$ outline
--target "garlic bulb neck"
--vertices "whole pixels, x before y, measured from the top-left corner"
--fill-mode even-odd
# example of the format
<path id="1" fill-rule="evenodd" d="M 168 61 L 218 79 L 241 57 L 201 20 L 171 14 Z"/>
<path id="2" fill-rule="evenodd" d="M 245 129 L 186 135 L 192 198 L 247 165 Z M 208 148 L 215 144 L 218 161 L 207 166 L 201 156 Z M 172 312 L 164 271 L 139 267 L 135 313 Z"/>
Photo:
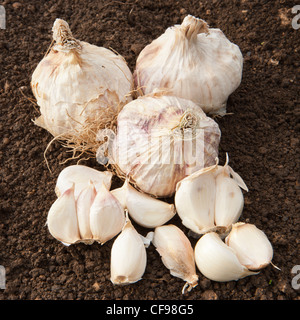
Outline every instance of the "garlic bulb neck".
<path id="1" fill-rule="evenodd" d="M 184 19 L 179 29 L 181 30 L 184 35 L 188 40 L 192 40 L 196 39 L 198 34 L 201 33 L 208 33 L 208 27 L 207 23 L 203 20 L 195 17 L 191 15 L 187 15 Z"/>
<path id="2" fill-rule="evenodd" d="M 56 43 L 55 48 L 62 51 L 66 50 L 68 51 L 72 49 L 80 49 L 81 47 L 80 42 L 76 39 L 73 36 L 69 26 L 67 22 L 61 19 L 56 19 L 55 21 L 52 29 L 53 33 L 53 39 Z"/>

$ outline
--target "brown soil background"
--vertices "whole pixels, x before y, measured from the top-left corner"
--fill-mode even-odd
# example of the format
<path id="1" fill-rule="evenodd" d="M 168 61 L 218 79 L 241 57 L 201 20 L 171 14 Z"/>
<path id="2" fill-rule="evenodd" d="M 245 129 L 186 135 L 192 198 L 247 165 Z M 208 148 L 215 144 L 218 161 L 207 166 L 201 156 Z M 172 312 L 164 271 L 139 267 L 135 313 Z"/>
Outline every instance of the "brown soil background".
<path id="1" fill-rule="evenodd" d="M 291 11 L 296 1 L 220 1 L 216 0 L 210 1 L 101 1 L 20 1 L 1 1 L 6 10 L 7 24 L 6 30 L 0 30 L 0 123 L 1 195 L 0 228 L 0 263 L 6 269 L 6 290 L 0 290 L 0 300 L 71 299 L 130 299 L 162 299 L 276 300 L 299 300 L 299 291 L 292 288 L 292 268 L 299 263 L 299 140 L 299 66 L 300 30 L 293 30 L 291 22 L 294 15 Z M 67 20 L 76 38 L 99 46 L 110 47 L 122 54 L 133 72 L 138 53 L 142 48 L 175 23 L 181 23 L 186 14 L 191 14 L 207 21 L 211 27 L 220 28 L 231 41 L 239 45 L 244 57 L 243 79 L 240 86 L 229 99 L 227 111 L 232 114 L 217 120 L 222 132 L 220 148 L 220 163 L 224 164 L 225 152 L 229 153 L 231 167 L 242 176 L 250 190 L 245 195 L 245 206 L 240 221 L 253 223 L 267 234 L 274 248 L 273 263 L 279 267 L 281 272 L 270 265 L 261 271 L 259 275 L 247 277 L 238 281 L 219 283 L 208 280 L 199 273 L 199 285 L 185 296 L 180 295 L 184 281 L 171 276 L 152 245 L 147 249 L 148 263 L 143 279 L 135 284 L 121 287 L 115 286 L 110 282 L 110 251 L 113 240 L 102 246 L 95 244 L 88 246 L 82 244 L 65 247 L 50 235 L 45 224 L 48 210 L 56 197 L 54 190 L 57 175 L 66 166 L 77 162 L 73 161 L 60 164 L 71 156 L 58 142 L 53 143 L 47 155 L 52 174 L 47 169 L 43 154 L 47 145 L 52 138 L 48 132 L 34 125 L 32 121 L 38 114 L 33 105 L 24 95 L 31 98 L 30 81 L 32 73 L 50 45 L 52 24 L 57 17 Z M 94 158 L 80 163 L 102 170 Z M 170 222 L 178 225 L 186 232 L 178 217 L 174 217 Z M 120 181 L 114 177 L 113 188 L 120 185 Z M 149 230 L 138 228 L 144 236 Z M 196 240 L 190 238 L 194 246 Z"/>

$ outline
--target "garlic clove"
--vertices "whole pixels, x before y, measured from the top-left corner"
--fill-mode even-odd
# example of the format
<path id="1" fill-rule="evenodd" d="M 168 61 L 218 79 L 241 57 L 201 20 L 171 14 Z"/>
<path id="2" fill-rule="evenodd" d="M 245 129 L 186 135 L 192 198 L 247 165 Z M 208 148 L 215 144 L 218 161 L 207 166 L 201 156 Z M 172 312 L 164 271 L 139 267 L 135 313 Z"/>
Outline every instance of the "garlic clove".
<path id="1" fill-rule="evenodd" d="M 125 222 L 125 218 L 124 211 L 121 205 L 117 199 L 110 193 L 104 184 L 99 190 L 90 209 L 90 229 L 94 240 L 103 244 L 121 232 Z"/>
<path id="2" fill-rule="evenodd" d="M 111 193 L 119 200 L 123 207 L 123 208 L 128 210 L 130 217 L 137 223 L 142 226 L 146 228 L 154 228 L 162 225 L 171 219 L 176 214 L 176 210 L 173 204 L 170 204 L 158 199 L 154 198 L 147 194 L 141 192 L 132 187 L 127 178 L 122 187 L 117 189 L 112 190 Z"/>
<path id="3" fill-rule="evenodd" d="M 202 274 L 209 279 L 214 281 L 223 282 L 235 280 L 238 280 L 247 276 L 257 274 L 257 272 L 249 271 L 245 266 L 240 263 L 234 250 L 228 246 L 223 242 L 218 234 L 214 232 L 209 232 L 202 236 L 197 242 L 194 250 L 195 258 L 196 263 L 197 267 Z"/>
<path id="4" fill-rule="evenodd" d="M 244 198 L 241 190 L 235 180 L 221 173 L 217 176 L 216 181 L 216 188 L 215 211 L 215 222 L 216 226 L 221 227 L 219 226 L 229 227 L 238 220 L 242 212 L 244 204 Z"/>
<path id="5" fill-rule="evenodd" d="M 47 218 L 47 224 L 49 231 L 53 237 L 67 245 L 72 244 L 80 240 L 80 235 L 78 225 L 74 192 L 74 184 L 71 188 L 66 190 L 52 205 L 49 210 Z"/>
<path id="6" fill-rule="evenodd" d="M 97 191 L 101 187 L 103 182 L 109 190 L 111 186 L 112 173 L 108 171 L 99 171 L 90 167 L 82 165 L 72 165 L 63 169 L 58 176 L 55 189 L 57 196 L 60 196 L 63 192 L 71 187 L 75 182 L 75 189 L 74 194 L 76 199 L 81 191 L 88 186 L 90 180 L 92 181 Z"/>
<path id="7" fill-rule="evenodd" d="M 94 200 L 96 196 L 96 190 L 92 181 L 90 181 L 87 187 L 82 190 L 79 194 L 76 203 L 77 213 L 78 223 L 80 235 L 82 240 L 88 240 L 93 238 L 93 237 L 90 226 L 90 209 Z"/>
<path id="8" fill-rule="evenodd" d="M 135 229 L 128 218 L 121 232 L 115 240 L 112 246 L 111 253 L 111 280 L 113 284 L 123 285 L 133 283 L 141 280 L 146 268 L 147 258 L 145 246 L 143 240 L 139 234 Z"/>
<path id="9" fill-rule="evenodd" d="M 183 225 L 184 225 L 195 233 L 200 234 L 207 232 L 215 227 L 214 222 L 215 201 L 216 191 L 214 173 L 218 169 L 217 165 L 202 169 L 181 180 L 176 187 L 176 191 L 174 200 L 176 209 L 178 214 L 182 220 Z"/>
<path id="10" fill-rule="evenodd" d="M 162 259 L 163 264 L 170 270 L 171 275 L 180 278 L 186 282 L 181 293 L 184 294 L 187 287 L 189 292 L 193 288 L 198 285 L 198 277 L 196 273 L 196 269 L 193 249 L 189 240 L 182 231 L 177 226 L 169 224 L 171 225 L 166 225 L 155 228 L 152 242 L 156 248 Z"/>
<path id="11" fill-rule="evenodd" d="M 270 264 L 273 257 L 273 248 L 265 233 L 254 225 L 248 223 L 238 222 L 233 225 L 230 233 L 225 239 L 225 243 L 230 247 L 234 249 L 241 264 L 245 265 L 249 269 L 254 270 L 258 270 L 263 268 Z"/>

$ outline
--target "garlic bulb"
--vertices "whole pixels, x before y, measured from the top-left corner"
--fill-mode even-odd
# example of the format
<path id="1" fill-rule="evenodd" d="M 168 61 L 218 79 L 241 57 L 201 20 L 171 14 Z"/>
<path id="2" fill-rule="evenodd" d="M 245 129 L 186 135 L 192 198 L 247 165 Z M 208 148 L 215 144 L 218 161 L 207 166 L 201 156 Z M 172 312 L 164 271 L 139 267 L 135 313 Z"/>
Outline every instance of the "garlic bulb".
<path id="1" fill-rule="evenodd" d="M 66 21 L 60 19 L 56 19 L 53 26 L 53 39 L 55 43 L 48 55 L 42 59 L 33 73 L 31 83 L 31 88 L 40 108 L 41 116 L 35 120 L 36 124 L 48 130 L 53 136 L 64 135 L 76 135 L 88 125 L 94 125 L 107 124 L 105 118 L 106 111 L 110 109 L 116 112 L 126 103 L 131 100 L 130 93 L 133 88 L 133 79 L 132 74 L 123 57 L 105 48 L 96 46 L 74 38 Z"/>
<path id="2" fill-rule="evenodd" d="M 52 205 L 48 213 L 47 220 L 47 225 L 50 233 L 53 237 L 67 245 L 74 243 L 80 240 L 80 236 L 77 218 L 75 198 L 74 195 L 74 183 L 73 186 L 65 191 Z"/>
<path id="3" fill-rule="evenodd" d="M 102 182 L 109 190 L 111 186 L 112 173 L 108 171 L 99 171 L 90 167 L 82 165 L 72 165 L 63 169 L 58 176 L 56 184 L 55 191 L 58 197 L 62 194 L 68 189 L 75 183 L 75 191 L 74 189 L 75 199 L 76 199 L 82 190 L 87 187 L 90 181 L 92 182 L 97 192 L 102 185 Z"/>
<path id="4" fill-rule="evenodd" d="M 243 57 L 239 47 L 229 41 L 220 29 L 209 28 L 206 22 L 188 14 L 184 19 L 181 25 L 176 25 L 167 29 L 164 33 L 141 51 L 138 57 L 134 74 L 135 82 L 136 86 L 141 88 L 143 94 L 148 94 L 157 89 L 165 90 L 171 95 L 191 100 L 200 106 L 206 113 L 217 114 L 225 114 L 228 96 L 239 87 L 242 77 Z"/>
<path id="5" fill-rule="evenodd" d="M 124 284 L 122 285 L 133 283 L 141 280 L 146 268 L 147 258 L 145 246 L 142 238 L 133 226 L 127 216 L 125 224 L 122 231 L 115 240 L 112 246 L 111 253 L 111 280 L 113 284 Z"/>
<path id="6" fill-rule="evenodd" d="M 90 227 L 93 238 L 102 244 L 111 239 L 119 233 L 121 232 L 123 227 L 125 223 L 125 219 L 124 210 L 119 202 L 107 189 L 103 183 L 101 188 L 97 194 L 90 208 Z"/>
<path id="7" fill-rule="evenodd" d="M 128 210 L 130 217 L 137 223 L 142 226 L 146 228 L 154 228 L 162 225 L 171 219 L 176 213 L 175 208 L 173 204 L 169 204 L 163 201 L 154 198 L 144 193 L 138 191 L 133 187 L 129 183 L 127 178 L 122 187 L 111 191 L 112 194 L 118 199 L 120 203 L 123 203 L 123 208 Z"/>
<path id="8" fill-rule="evenodd" d="M 66 245 L 82 242 L 82 243 L 89 244 L 96 242 L 103 244 L 114 237 L 121 232 L 125 222 L 124 210 L 119 202 L 108 190 L 103 182 L 97 193 L 92 180 L 88 185 L 80 192 L 76 200 L 74 195 L 75 183 L 60 196 L 52 205 L 48 213 L 47 222 L 48 228 L 52 236 Z"/>
<path id="9" fill-rule="evenodd" d="M 170 271 L 171 275 L 183 279 L 186 283 L 182 290 L 182 294 L 184 294 L 187 287 L 189 292 L 193 288 L 198 285 L 198 277 L 196 273 L 196 269 L 194 257 L 194 253 L 193 249 L 189 240 L 182 231 L 177 226 L 173 225 L 166 225 L 155 228 L 152 242 L 156 248 L 161 257 L 164 264 Z"/>
<path id="10" fill-rule="evenodd" d="M 225 242 L 229 247 L 233 248 L 241 264 L 252 270 L 258 270 L 265 267 L 270 264 L 273 257 L 273 250 L 272 246 L 265 233 L 254 225 L 248 223 L 238 222 L 233 225 L 231 231 L 227 237 L 225 238 Z"/>
<path id="11" fill-rule="evenodd" d="M 232 224 L 238 220 L 242 212 L 244 204 L 244 198 L 241 189 L 248 190 L 242 179 L 228 164 L 229 160 L 227 154 L 227 159 L 224 166 L 219 166 L 218 162 L 214 165 L 200 170 L 178 182 L 174 199 L 177 212 L 185 226 L 197 234 L 203 234 L 210 231 L 216 231 L 222 234 L 228 234 Z"/>
<path id="12" fill-rule="evenodd" d="M 199 108 L 193 102 L 175 97 L 154 94 L 149 96 L 143 96 L 127 104 L 121 111 L 118 116 L 117 134 L 111 143 L 108 159 L 121 175 L 126 176 L 141 190 L 156 197 L 165 197 L 173 195 L 175 191 L 176 183 L 185 177 L 202 168 L 213 164 L 218 154 L 218 149 L 221 133 L 216 122 L 210 118 Z"/>
<path id="13" fill-rule="evenodd" d="M 209 232 L 202 236 L 197 242 L 194 251 L 196 264 L 200 272 L 206 277 L 211 280 L 216 281 L 223 282 L 227 281 L 238 280 L 247 276 L 258 274 L 249 270 L 243 265 L 240 262 L 234 250 L 225 244 L 221 239 L 217 233 L 213 232 Z"/>

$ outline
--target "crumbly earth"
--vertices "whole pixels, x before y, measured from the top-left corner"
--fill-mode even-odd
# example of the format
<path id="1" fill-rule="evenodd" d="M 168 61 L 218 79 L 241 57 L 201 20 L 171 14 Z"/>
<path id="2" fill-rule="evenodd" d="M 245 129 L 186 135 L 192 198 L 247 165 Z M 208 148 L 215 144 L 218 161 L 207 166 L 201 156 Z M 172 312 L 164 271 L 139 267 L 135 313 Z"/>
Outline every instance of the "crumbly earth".
<path id="1" fill-rule="evenodd" d="M 42 299 L 87 299 L 91 300 L 132 299 L 154 300 L 158 299 L 195 300 L 211 299 L 228 300 L 299 300 L 299 289 L 292 285 L 292 268 L 299 263 L 299 144 L 299 103 L 300 31 L 292 27 L 294 1 L 244 1 L 230 0 L 197 1 L 191 0 L 175 1 L 171 0 L 153 1 L 148 0 L 94 1 L 63 0 L 55 1 L 5 1 L 0 2 L 6 9 L 6 30 L 0 30 L 0 156 L 1 160 L 0 205 L 0 265 L 4 266 L 6 273 L 6 289 L 0 289 L 0 300 L 25 299 L 29 300 Z M 147 250 L 148 262 L 142 281 L 126 286 L 114 286 L 110 281 L 110 252 L 113 240 L 102 246 L 78 244 L 66 247 L 51 236 L 45 224 L 48 211 L 55 198 L 54 187 L 59 172 L 68 165 L 75 164 L 76 159 L 63 163 L 71 154 L 57 142 L 52 143 L 46 155 L 52 172 L 48 170 L 44 158 L 44 152 L 52 137 L 48 132 L 34 125 L 32 121 L 39 113 L 31 99 L 30 79 L 33 71 L 46 52 L 51 42 L 51 30 L 54 20 L 58 17 L 68 21 L 75 37 L 96 45 L 111 48 L 122 54 L 133 72 L 137 56 L 142 48 L 162 33 L 167 27 L 180 23 L 188 13 L 207 21 L 211 27 L 220 28 L 230 40 L 239 46 L 244 56 L 243 78 L 240 87 L 229 97 L 226 117 L 216 119 L 222 132 L 220 148 L 220 164 L 224 163 L 226 151 L 229 153 L 231 167 L 242 176 L 249 189 L 245 195 L 245 206 L 240 221 L 253 223 L 265 232 L 274 247 L 273 262 L 281 271 L 269 265 L 258 274 L 236 281 L 221 283 L 208 280 L 198 271 L 199 285 L 183 296 L 181 292 L 184 283 L 181 279 L 173 277 L 164 266 L 152 244 Z M 80 162 L 103 171 L 95 159 L 84 160 Z M 170 222 L 176 224 L 187 234 L 188 230 L 182 226 L 179 217 L 175 216 Z M 113 180 L 113 188 L 122 184 L 116 176 Z M 141 235 L 145 235 L 149 230 L 136 226 Z M 197 239 L 190 238 L 193 247 Z"/>

